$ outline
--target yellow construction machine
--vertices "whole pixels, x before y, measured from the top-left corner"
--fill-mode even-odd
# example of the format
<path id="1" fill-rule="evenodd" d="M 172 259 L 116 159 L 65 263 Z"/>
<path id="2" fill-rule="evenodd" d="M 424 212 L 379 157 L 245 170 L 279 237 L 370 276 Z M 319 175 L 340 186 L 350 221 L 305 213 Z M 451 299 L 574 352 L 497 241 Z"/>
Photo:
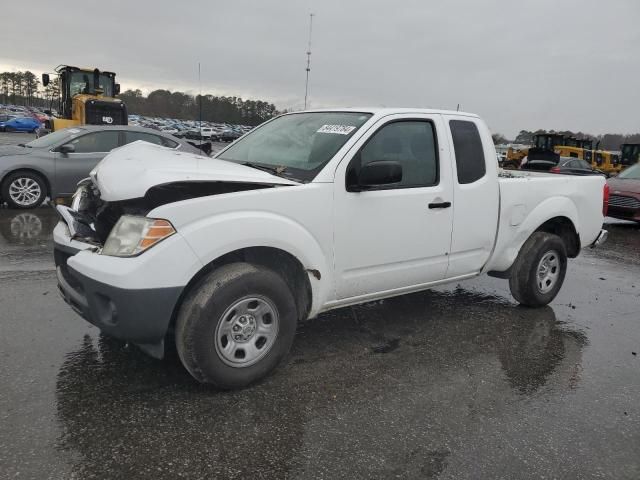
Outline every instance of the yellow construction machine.
<path id="1" fill-rule="evenodd" d="M 65 65 L 61 65 L 55 68 L 56 77 L 53 81 L 58 82 L 58 115 L 45 122 L 45 130 L 54 131 L 70 127 L 88 124 L 93 125 L 128 125 L 127 107 L 122 100 L 115 98 L 119 93 L 120 85 L 115 82 L 115 73 L 96 69 L 81 68 Z M 42 84 L 46 87 L 52 80 L 46 72 L 42 77 Z"/>

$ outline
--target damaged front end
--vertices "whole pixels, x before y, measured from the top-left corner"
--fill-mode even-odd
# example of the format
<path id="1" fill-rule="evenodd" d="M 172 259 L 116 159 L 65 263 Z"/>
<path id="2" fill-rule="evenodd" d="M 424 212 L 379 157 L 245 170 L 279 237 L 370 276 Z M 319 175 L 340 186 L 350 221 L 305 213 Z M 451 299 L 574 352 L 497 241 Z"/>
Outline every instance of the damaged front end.
<path id="1" fill-rule="evenodd" d="M 72 239 L 99 247 L 103 246 L 114 226 L 123 215 L 145 216 L 152 210 L 163 205 L 201 197 L 268 188 L 272 188 L 275 185 L 265 184 L 234 182 L 206 181 L 181 181 L 154 186 L 147 191 L 143 197 L 109 202 L 102 200 L 99 190 L 90 178 L 79 183 L 78 189 L 74 195 L 71 207 L 60 205 L 56 207 L 59 214 L 68 227 Z"/>

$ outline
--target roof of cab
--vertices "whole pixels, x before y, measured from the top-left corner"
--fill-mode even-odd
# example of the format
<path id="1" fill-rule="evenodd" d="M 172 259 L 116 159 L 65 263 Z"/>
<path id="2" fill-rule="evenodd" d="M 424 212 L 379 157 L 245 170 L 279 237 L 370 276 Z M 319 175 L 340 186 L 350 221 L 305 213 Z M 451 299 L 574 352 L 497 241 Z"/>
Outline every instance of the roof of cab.
<path id="1" fill-rule="evenodd" d="M 380 116 L 384 116 L 394 114 L 435 114 L 456 115 L 474 117 L 478 118 L 478 114 L 460 111 L 447 110 L 424 108 L 390 107 L 350 107 L 348 108 L 329 108 L 306 110 L 292 113 L 334 112 L 348 112 L 369 113 Z"/>

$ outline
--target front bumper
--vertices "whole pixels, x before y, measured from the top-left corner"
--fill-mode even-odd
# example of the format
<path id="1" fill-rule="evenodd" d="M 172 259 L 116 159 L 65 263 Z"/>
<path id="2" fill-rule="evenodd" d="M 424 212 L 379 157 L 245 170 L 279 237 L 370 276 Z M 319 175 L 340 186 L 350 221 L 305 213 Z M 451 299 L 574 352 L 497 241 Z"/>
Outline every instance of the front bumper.
<path id="1" fill-rule="evenodd" d="M 180 255 L 187 265 L 193 268 L 197 267 L 190 255 L 190 250 L 184 248 L 184 241 L 177 234 L 172 242 L 166 241 L 146 253 L 144 258 L 117 258 L 100 255 L 92 251 L 96 246 L 72 239 L 68 226 L 61 220 L 54 230 L 54 257 L 60 294 L 73 310 L 107 335 L 134 343 L 147 353 L 156 358 L 162 358 L 164 354 L 164 340 L 179 298 L 187 282 L 182 287 L 161 282 L 169 277 L 158 273 L 171 271 L 178 274 L 176 256 Z"/>
<path id="2" fill-rule="evenodd" d="M 174 287 L 139 289 L 122 289 L 87 277 L 66 264 L 66 260 L 73 253 L 56 244 L 54 253 L 59 292 L 64 300 L 77 313 L 107 335 L 137 344 L 145 351 L 154 357 L 161 358 L 164 354 L 164 339 L 170 323 L 174 308 L 182 291 L 182 287 Z"/>

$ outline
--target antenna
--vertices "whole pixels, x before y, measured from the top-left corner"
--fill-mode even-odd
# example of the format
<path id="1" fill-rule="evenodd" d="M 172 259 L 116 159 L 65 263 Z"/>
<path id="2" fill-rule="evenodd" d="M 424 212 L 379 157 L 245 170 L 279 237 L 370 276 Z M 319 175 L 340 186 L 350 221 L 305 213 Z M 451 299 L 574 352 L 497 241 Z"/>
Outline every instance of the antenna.
<path id="1" fill-rule="evenodd" d="M 309 79 L 310 71 L 311 49 L 312 30 L 313 18 L 314 14 L 310 12 L 309 36 L 308 44 L 308 48 L 306 53 L 307 57 L 306 78 L 305 91 L 304 108 L 306 111 L 307 105 L 308 93 Z"/>
<path id="2" fill-rule="evenodd" d="M 460 109 L 460 105 L 458 102 L 456 111 L 459 111 Z"/>
<path id="3" fill-rule="evenodd" d="M 201 65 L 199 61 L 198 63 L 198 70 L 199 92 L 199 128 L 200 138 L 202 138 L 201 133 L 202 135 L 202 98 L 201 77 Z"/>

